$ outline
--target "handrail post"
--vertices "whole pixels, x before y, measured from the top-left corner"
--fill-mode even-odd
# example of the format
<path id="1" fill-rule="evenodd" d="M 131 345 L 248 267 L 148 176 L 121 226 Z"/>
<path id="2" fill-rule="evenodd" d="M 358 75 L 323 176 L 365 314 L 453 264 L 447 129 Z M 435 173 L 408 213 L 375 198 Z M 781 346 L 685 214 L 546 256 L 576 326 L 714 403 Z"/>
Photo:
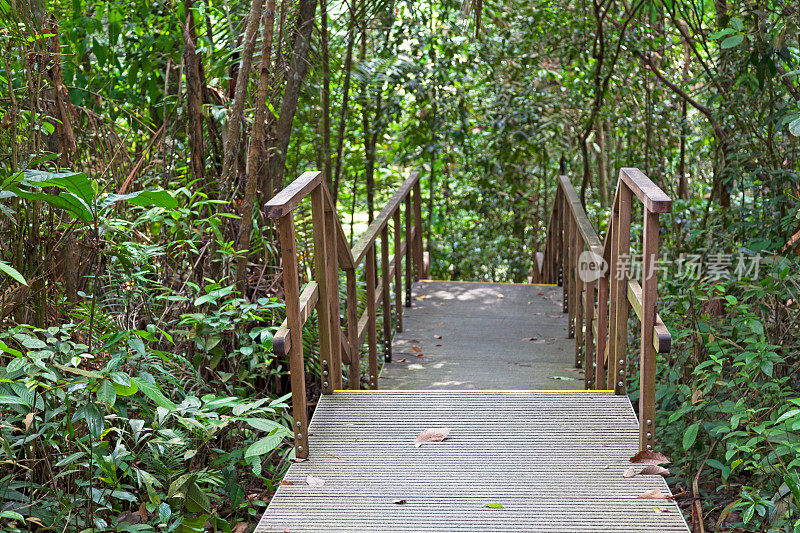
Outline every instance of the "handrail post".
<path id="1" fill-rule="evenodd" d="M 655 430 L 655 389 L 657 365 L 657 357 L 653 343 L 653 336 L 656 314 L 657 280 L 655 265 L 657 257 L 659 234 L 659 214 L 652 212 L 645 207 L 644 212 L 642 274 L 642 307 L 640 345 L 640 397 L 639 401 L 640 449 L 652 449 Z"/>
<path id="2" fill-rule="evenodd" d="M 600 389 L 601 387 L 607 390 L 611 388 L 607 383 L 606 362 L 607 355 L 608 315 L 609 275 L 607 271 L 598 281 L 598 307 L 596 347 L 595 388 Z"/>
<path id="3" fill-rule="evenodd" d="M 415 281 L 418 281 L 424 274 L 422 236 L 423 232 L 421 208 L 421 188 L 418 180 L 413 187 L 413 197 L 414 219 L 415 232 L 414 245 Z"/>
<path id="4" fill-rule="evenodd" d="M 414 245 L 411 238 L 412 229 L 411 221 L 412 217 L 411 196 L 409 193 L 405 199 L 404 217 L 405 225 L 405 289 L 406 293 L 405 298 L 405 307 L 412 307 L 412 291 L 413 269 L 412 249 Z"/>
<path id="5" fill-rule="evenodd" d="M 401 215 L 399 203 L 393 215 L 394 254 L 394 279 L 395 299 L 394 306 L 396 318 L 395 328 L 397 332 L 403 332 L 403 323 L 402 292 L 403 288 L 402 279 L 402 262 L 401 247 L 402 243 L 401 234 Z"/>
<path id="6" fill-rule="evenodd" d="M 613 379 L 615 393 L 620 395 L 625 393 L 626 383 L 626 369 L 627 325 L 630 305 L 627 298 L 627 280 L 626 273 L 620 262 L 621 256 L 629 256 L 630 250 L 631 202 L 632 192 L 621 179 L 618 183 L 618 203 L 615 207 L 612 223 L 614 228 L 612 246 L 611 259 L 609 267 L 612 278 L 611 307 L 609 343 L 609 367 L 610 379 Z"/>
<path id="7" fill-rule="evenodd" d="M 584 317 L 585 323 L 584 344 L 583 357 L 585 377 L 585 389 L 597 388 L 595 381 L 596 372 L 594 366 L 595 361 L 594 354 L 595 340 L 593 327 L 595 316 L 595 293 L 596 281 L 592 280 L 584 283 L 585 299 L 585 304 Z"/>
<path id="8" fill-rule="evenodd" d="M 299 286 L 293 213 L 291 210 L 279 218 L 279 228 L 287 323 L 292 342 L 288 354 L 291 383 L 293 428 L 295 439 L 295 453 L 298 458 L 308 458 L 307 412 L 305 374 L 303 353 L 302 328 L 299 305 Z"/>
<path id="9" fill-rule="evenodd" d="M 346 281 L 347 300 L 346 304 L 348 340 L 350 348 L 351 354 L 348 385 L 350 389 L 360 390 L 361 367 L 359 335 L 358 334 L 358 304 L 357 291 L 356 272 L 354 268 L 345 269 Z"/>
<path id="10" fill-rule="evenodd" d="M 337 254 L 336 213 L 332 210 L 325 210 L 325 222 L 326 244 L 325 255 L 328 286 L 330 335 L 331 339 L 330 366 L 328 381 L 333 390 L 342 389 L 342 359 L 341 342 L 342 334 L 341 329 L 339 295 L 339 279 Z M 323 374 L 323 380 L 327 377 Z M 320 185 L 321 190 L 324 185 Z"/>
<path id="11" fill-rule="evenodd" d="M 319 294 L 317 305 L 318 326 L 320 341 L 320 362 L 323 379 L 322 390 L 323 394 L 331 394 L 334 389 L 328 375 L 332 370 L 333 341 L 331 327 L 331 311 L 329 291 L 329 275 L 327 265 L 324 199 L 322 186 L 318 185 L 310 193 L 312 204 L 312 223 L 314 246 L 314 274 L 318 284 Z"/>
<path id="12" fill-rule="evenodd" d="M 567 271 L 564 278 L 569 280 L 568 287 L 569 292 L 567 310 L 569 318 L 568 334 L 568 338 L 575 338 L 575 319 L 578 291 L 576 280 L 574 264 L 575 260 L 575 232 L 574 219 L 570 210 L 567 220 Z"/>
<path id="13" fill-rule="evenodd" d="M 560 272 L 560 276 L 562 288 L 562 311 L 567 314 L 570 304 L 569 300 L 570 282 L 568 274 L 568 245 L 569 241 L 568 220 L 566 205 L 566 195 L 562 193 L 559 198 L 561 207 L 560 228 L 559 234 L 560 238 L 561 259 L 560 263 L 561 267 Z M 568 332 L 568 337 L 572 336 Z"/>
<path id="14" fill-rule="evenodd" d="M 374 390 L 378 388 L 378 374 L 379 370 L 377 360 L 377 342 L 376 319 L 375 293 L 376 291 L 376 267 L 375 246 L 373 242 L 367 251 L 366 258 L 365 272 L 366 282 L 366 299 L 367 327 L 369 370 L 369 380 L 370 388 Z"/>
<path id="15" fill-rule="evenodd" d="M 389 275 L 389 251 L 388 224 L 381 230 L 381 267 L 382 293 L 381 297 L 383 316 L 383 330 L 384 362 L 391 362 L 392 358 L 391 341 L 392 336 L 391 332 L 392 306 L 390 299 L 390 283 L 391 279 Z"/>

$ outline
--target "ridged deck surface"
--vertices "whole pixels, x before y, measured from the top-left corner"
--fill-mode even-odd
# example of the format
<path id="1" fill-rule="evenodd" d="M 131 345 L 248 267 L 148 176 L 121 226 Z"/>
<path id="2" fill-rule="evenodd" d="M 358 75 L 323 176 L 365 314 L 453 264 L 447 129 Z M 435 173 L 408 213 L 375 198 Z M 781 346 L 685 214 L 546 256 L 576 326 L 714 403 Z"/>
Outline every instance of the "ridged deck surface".
<path id="1" fill-rule="evenodd" d="M 637 499 L 646 490 L 670 491 L 661 476 L 622 477 L 638 447 L 638 424 L 628 397 L 603 392 L 563 391 L 530 391 L 534 389 L 577 389 L 583 386 L 583 374 L 574 370 L 574 340 L 566 338 L 567 316 L 561 312 L 560 287 L 477 283 L 421 282 L 414 285 L 414 306 L 404 312 L 404 332 L 394 336 L 394 362 L 384 367 L 379 391 L 339 392 L 320 398 L 309 429 L 310 460 L 292 465 L 255 532 L 435 532 L 456 531 L 487 532 L 678 532 L 689 532 L 678 506 L 666 500 Z M 447 440 L 415 447 L 414 439 L 423 429 L 450 427 Z M 308 485 L 307 476 L 325 481 L 321 486 Z M 486 504 L 501 504 L 503 508 L 489 508 Z"/>
<path id="2" fill-rule="evenodd" d="M 284 480 L 292 484 L 280 486 L 258 528 L 258 532 L 408 531 L 547 532 L 688 532 L 677 505 L 663 500 L 636 499 L 639 494 L 656 488 L 668 493 L 666 482 L 660 476 L 623 477 L 623 472 L 631 466 L 628 459 L 637 452 L 637 425 L 628 398 L 607 393 L 587 392 L 340 392 L 321 398 L 310 427 L 310 461 L 293 464 Z M 422 429 L 448 426 L 451 431 L 446 441 L 414 447 L 414 439 Z M 321 487 L 306 484 L 308 474 L 325 482 Z M 503 508 L 486 508 L 486 504 L 499 503 Z"/>

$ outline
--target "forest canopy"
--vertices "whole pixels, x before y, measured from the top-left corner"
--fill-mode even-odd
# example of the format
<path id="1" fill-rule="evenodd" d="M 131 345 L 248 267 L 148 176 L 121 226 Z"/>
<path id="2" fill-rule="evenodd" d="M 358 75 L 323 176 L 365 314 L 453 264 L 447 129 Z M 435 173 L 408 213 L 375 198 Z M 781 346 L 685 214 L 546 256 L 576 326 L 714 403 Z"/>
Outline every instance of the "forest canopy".
<path id="1" fill-rule="evenodd" d="M 605 231 L 620 168 L 637 167 L 674 199 L 673 213 L 662 217 L 659 312 L 673 336 L 672 352 L 658 360 L 658 447 L 674 459 L 668 483 L 688 495 L 681 504 L 694 531 L 800 531 L 799 291 L 800 11 L 796 3 L 773 0 L 554 0 L 546 1 L 264 0 L 121 0 L 0 0 L 0 526 L 3 530 L 122 531 L 251 531 L 293 457 L 287 362 L 273 354 L 272 337 L 286 315 L 278 234 L 263 205 L 305 170 L 321 170 L 351 245 L 410 172 L 420 172 L 431 279 L 529 282 L 535 278 L 559 175 L 568 175 L 596 228 Z M 297 225 L 301 285 L 313 278 L 311 206 L 300 204 Z M 303 329 L 310 399 L 319 397 L 322 379 L 314 318 Z M 637 372 L 630 372 L 629 396 L 638 400 Z"/>

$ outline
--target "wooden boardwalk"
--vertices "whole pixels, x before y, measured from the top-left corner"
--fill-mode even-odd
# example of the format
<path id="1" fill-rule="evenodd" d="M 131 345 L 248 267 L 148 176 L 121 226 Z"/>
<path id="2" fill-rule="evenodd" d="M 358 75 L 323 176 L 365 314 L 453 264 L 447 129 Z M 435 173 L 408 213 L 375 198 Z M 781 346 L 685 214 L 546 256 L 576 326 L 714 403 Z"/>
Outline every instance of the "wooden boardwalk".
<path id="1" fill-rule="evenodd" d="M 661 476 L 622 476 L 631 465 L 628 459 L 639 451 L 639 425 L 627 396 L 600 391 L 565 390 L 583 387 L 582 375 L 570 368 L 574 361 L 574 341 L 566 339 L 567 315 L 561 312 L 561 288 L 550 286 L 423 282 L 414 285 L 414 307 L 404 309 L 405 331 L 394 338 L 394 363 L 385 365 L 379 391 L 337 391 L 320 399 L 308 430 L 309 460 L 292 465 L 257 528 L 256 532 L 401 531 L 688 532 L 681 512 L 672 501 L 636 498 L 647 490 L 670 491 Z M 414 439 L 421 430 L 442 427 L 451 428 L 445 441 L 415 446 Z"/>

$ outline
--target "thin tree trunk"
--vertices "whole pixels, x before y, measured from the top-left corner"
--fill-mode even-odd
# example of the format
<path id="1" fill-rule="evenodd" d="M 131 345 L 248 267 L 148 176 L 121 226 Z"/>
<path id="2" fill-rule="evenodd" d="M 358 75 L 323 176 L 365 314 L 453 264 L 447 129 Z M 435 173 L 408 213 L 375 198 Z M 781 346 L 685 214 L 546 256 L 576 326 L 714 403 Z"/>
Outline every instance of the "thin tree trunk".
<path id="1" fill-rule="evenodd" d="M 368 219 L 368 223 L 372 223 L 374 216 L 374 151 L 371 142 L 372 137 L 370 119 L 369 96 L 368 81 L 362 85 L 362 123 L 365 158 L 365 180 L 367 199 Z M 366 56 L 366 43 L 367 39 L 366 24 L 362 28 L 362 37 L 360 49 L 360 60 L 363 62 Z"/>
<path id="2" fill-rule="evenodd" d="M 259 66 L 259 76 L 255 107 L 255 113 L 252 128 L 246 168 L 247 175 L 238 240 L 238 249 L 236 281 L 243 297 L 246 297 L 246 278 L 253 210 L 257 186 L 261 172 L 260 163 L 265 134 L 267 107 L 266 103 L 270 77 L 270 67 L 273 39 L 275 16 L 275 0 L 267 0 L 262 29 L 262 51 Z"/>
<path id="3" fill-rule="evenodd" d="M 285 172 L 285 167 L 292 126 L 300 91 L 307 69 L 307 56 L 310 45 L 310 39 L 316 8 L 316 0 L 300 0 L 300 6 L 295 31 L 295 36 L 292 57 L 281 107 L 280 115 L 276 128 L 276 149 L 268 159 L 268 171 L 275 188 L 282 186 Z"/>
<path id="4" fill-rule="evenodd" d="M 183 29 L 184 39 L 184 60 L 187 89 L 186 105 L 187 109 L 187 122 L 190 157 L 190 165 L 193 179 L 205 187 L 203 129 L 203 116 L 201 111 L 202 89 L 200 73 L 201 57 L 197 50 L 196 44 L 197 40 L 194 17 L 192 7 L 194 0 L 185 0 L 186 22 Z"/>
<path id="5" fill-rule="evenodd" d="M 330 86 L 329 44 L 328 29 L 327 0 L 320 0 L 320 15 L 321 19 L 320 32 L 323 77 L 322 98 L 322 155 L 323 163 L 322 167 L 326 183 L 332 188 L 331 147 Z"/>
<path id="6" fill-rule="evenodd" d="M 605 137 L 602 119 L 598 118 L 596 127 L 597 135 L 597 142 L 600 148 L 600 152 L 598 155 L 598 187 L 600 195 L 601 206 L 604 208 L 608 207 L 608 182 L 606 162 L 606 150 Z"/>
<path id="7" fill-rule="evenodd" d="M 256 45 L 258 29 L 261 19 L 263 0 L 252 0 L 252 2 L 248 16 L 239 71 L 237 76 L 234 101 L 228 121 L 228 128 L 223 159 L 222 182 L 230 186 L 234 183 L 236 164 L 239 154 L 244 108 L 254 50 Z"/>
<path id="8" fill-rule="evenodd" d="M 342 104 L 338 129 L 336 160 L 332 193 L 334 204 L 338 201 L 338 193 L 343 161 L 343 151 L 344 137 L 346 126 L 346 120 L 348 111 L 352 61 L 352 55 L 355 38 L 356 10 L 354 5 L 351 9 L 350 22 L 348 33 L 347 49 L 344 66 L 345 76 L 342 89 Z"/>

